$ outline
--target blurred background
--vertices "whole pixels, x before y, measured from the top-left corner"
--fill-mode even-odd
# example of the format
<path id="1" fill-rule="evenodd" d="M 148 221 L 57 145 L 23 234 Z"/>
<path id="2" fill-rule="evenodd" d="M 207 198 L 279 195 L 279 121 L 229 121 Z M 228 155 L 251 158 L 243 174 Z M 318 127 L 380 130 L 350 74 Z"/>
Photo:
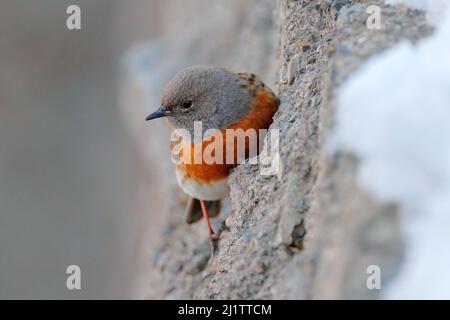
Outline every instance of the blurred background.
<path id="1" fill-rule="evenodd" d="M 0 298 L 123 298 L 132 296 L 134 275 L 136 271 L 136 227 L 141 222 L 134 205 L 138 186 L 137 178 L 141 173 L 141 161 L 119 118 L 118 97 L 118 72 L 120 56 L 127 47 L 142 36 L 136 33 L 139 21 L 153 18 L 151 9 L 134 15 L 135 19 L 128 19 L 131 10 L 145 1 L 132 1 L 128 4 L 108 0 L 80 1 L 42 0 L 38 1 L 16 0 L 1 0 L 0 5 L 0 120 Z M 72 264 L 80 265 L 82 290 L 66 290 L 66 267 Z M 81 30 L 67 30 L 66 25 L 66 9 L 71 3 L 81 6 Z M 147 29 L 144 35 L 149 36 L 152 31 Z"/>

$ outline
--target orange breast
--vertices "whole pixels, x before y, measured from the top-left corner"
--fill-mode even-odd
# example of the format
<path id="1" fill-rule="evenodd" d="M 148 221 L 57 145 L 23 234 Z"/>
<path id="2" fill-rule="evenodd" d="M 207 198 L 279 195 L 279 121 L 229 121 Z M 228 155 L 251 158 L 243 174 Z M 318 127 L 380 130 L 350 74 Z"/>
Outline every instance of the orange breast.
<path id="1" fill-rule="evenodd" d="M 238 164 L 236 143 L 237 139 L 231 145 L 234 149 L 232 151 L 234 158 L 231 163 L 227 164 L 225 159 L 227 145 L 231 144 L 227 142 L 226 129 L 241 129 L 245 131 L 249 129 L 268 129 L 272 121 L 273 114 L 276 112 L 279 102 L 276 96 L 268 88 L 262 88 L 257 91 L 255 98 L 255 102 L 250 109 L 249 113 L 238 122 L 232 124 L 227 128 L 219 132 L 223 140 L 223 159 L 222 164 L 219 163 L 207 164 L 203 162 L 198 164 L 190 162 L 194 157 L 195 153 L 203 152 L 209 144 L 214 143 L 215 139 L 213 138 L 200 142 L 196 147 L 196 144 L 185 145 L 182 150 L 189 150 L 184 154 L 179 154 L 183 162 L 177 166 L 181 170 L 186 174 L 186 178 L 191 178 L 203 183 L 213 183 L 214 181 L 221 180 L 229 175 L 229 170 Z M 249 142 L 247 138 L 245 141 L 245 157 L 248 158 L 249 148 Z M 214 155 L 214 151 L 210 154 Z M 256 138 L 259 139 L 259 134 Z"/>

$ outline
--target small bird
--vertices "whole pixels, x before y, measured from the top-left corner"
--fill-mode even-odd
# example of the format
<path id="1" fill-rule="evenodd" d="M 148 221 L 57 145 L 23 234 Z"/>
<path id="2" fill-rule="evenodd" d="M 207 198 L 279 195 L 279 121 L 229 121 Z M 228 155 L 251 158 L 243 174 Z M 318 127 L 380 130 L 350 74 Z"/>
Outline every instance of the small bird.
<path id="1" fill-rule="evenodd" d="M 279 106 L 279 98 L 253 73 L 233 72 L 221 67 L 193 66 L 183 70 L 173 77 L 166 85 L 163 91 L 160 107 L 155 111 L 146 117 L 147 121 L 162 117 L 167 117 L 172 130 L 185 129 L 191 136 L 195 136 L 195 121 L 201 121 L 203 131 L 214 129 L 223 137 L 223 160 L 212 163 L 186 161 L 176 164 L 176 176 L 181 189 L 190 196 L 186 209 L 186 223 L 193 223 L 204 217 L 206 221 L 211 242 L 215 250 L 220 236 L 213 231 L 209 218 L 219 215 L 220 209 L 220 200 L 226 197 L 229 192 L 227 180 L 231 169 L 237 165 L 239 161 L 235 143 L 227 144 L 225 131 L 229 130 L 268 129 Z M 192 140 L 181 141 L 184 147 L 180 153 L 182 159 L 190 158 L 198 150 L 202 151 L 216 140 L 209 137 L 202 137 L 200 141 Z M 226 148 L 231 146 L 233 157 L 225 160 Z M 245 158 L 250 157 L 249 148 L 249 141 L 245 139 Z M 258 134 L 256 139 L 261 139 Z"/>

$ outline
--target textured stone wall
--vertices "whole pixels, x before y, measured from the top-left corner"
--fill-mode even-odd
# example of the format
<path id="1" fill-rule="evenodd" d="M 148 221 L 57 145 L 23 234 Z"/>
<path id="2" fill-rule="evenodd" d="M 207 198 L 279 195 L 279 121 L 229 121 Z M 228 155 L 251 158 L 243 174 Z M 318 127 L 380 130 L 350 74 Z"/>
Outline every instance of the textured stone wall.
<path id="1" fill-rule="evenodd" d="M 142 228 L 141 254 L 142 258 L 142 293 L 145 298 L 257 299 L 350 298 L 376 298 L 380 292 L 368 290 L 366 286 L 366 267 L 374 263 L 383 269 L 383 281 L 389 281 L 398 268 L 403 252 L 396 207 L 378 204 L 357 185 L 355 178 L 358 160 L 350 154 L 332 154 L 326 146 L 333 123 L 334 95 L 340 84 L 371 56 L 404 39 L 415 41 L 432 33 L 422 12 L 401 6 L 395 7 L 385 6 L 382 1 L 372 1 L 382 6 L 384 29 L 372 31 L 366 27 L 368 1 L 305 0 L 301 1 L 233 1 L 219 2 L 204 1 L 168 1 L 158 7 L 164 19 L 158 22 L 162 31 L 157 39 L 131 51 L 124 60 L 122 98 L 124 117 L 148 164 L 148 171 L 142 183 L 142 214 L 149 218 Z M 233 70 L 255 72 L 276 91 L 282 101 L 271 128 L 280 129 L 280 156 L 282 172 L 281 176 L 266 176 L 259 174 L 259 166 L 244 164 L 235 169 L 229 179 L 230 197 L 219 218 L 214 221 L 216 229 L 223 223 L 226 227 L 222 234 L 217 255 L 211 257 L 204 221 L 189 226 L 184 224 L 183 213 L 185 198 L 177 187 L 168 151 L 169 135 L 163 123 L 148 125 L 143 122 L 145 115 L 157 105 L 161 88 L 166 80 L 183 66 L 199 63 L 225 66 Z"/>

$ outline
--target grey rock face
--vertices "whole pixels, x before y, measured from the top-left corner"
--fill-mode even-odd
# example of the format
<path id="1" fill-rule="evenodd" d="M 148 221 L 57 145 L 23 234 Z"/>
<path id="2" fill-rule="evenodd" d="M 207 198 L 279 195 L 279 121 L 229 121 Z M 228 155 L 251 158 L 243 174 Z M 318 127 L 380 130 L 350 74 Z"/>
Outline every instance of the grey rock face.
<path id="1" fill-rule="evenodd" d="M 183 224 L 183 197 L 174 197 L 179 191 L 174 180 L 166 144 L 169 138 L 162 127 L 150 128 L 131 125 L 145 155 L 149 147 L 159 150 L 160 158 L 147 157 L 150 172 L 156 172 L 145 191 L 147 195 L 143 208 L 149 215 L 151 233 L 146 248 L 152 258 L 147 261 L 146 298 L 248 299 L 375 298 L 380 293 L 366 288 L 367 267 L 373 264 L 381 266 L 384 282 L 395 274 L 402 257 L 402 240 L 395 206 L 383 206 L 377 203 L 357 185 L 355 177 L 358 160 L 348 154 L 330 154 L 326 148 L 326 139 L 333 122 L 333 98 L 338 86 L 368 58 L 404 39 L 415 41 L 432 33 L 422 12 L 401 7 L 387 7 L 381 1 L 384 29 L 372 31 L 365 26 L 367 1 L 278 1 L 275 7 L 272 1 L 229 1 L 220 5 L 202 6 L 202 0 L 189 5 L 199 7 L 208 21 L 192 21 L 172 39 L 165 35 L 163 42 L 155 43 L 148 50 L 155 76 L 149 80 L 154 88 L 162 87 L 161 79 L 167 78 L 168 69 L 173 70 L 182 65 L 201 63 L 220 65 L 236 70 L 254 72 L 275 89 L 282 103 L 271 127 L 280 130 L 280 158 L 283 173 L 280 177 L 260 175 L 258 166 L 245 164 L 235 169 L 229 178 L 230 200 L 216 223 L 216 228 L 226 220 L 217 255 L 209 258 L 206 229 L 202 222 L 189 226 Z M 127 65 L 123 107 L 138 114 L 148 111 L 148 101 L 141 96 L 133 61 Z M 187 18 L 178 10 L 173 18 L 182 24 Z M 145 140 L 150 136 L 161 138 L 149 145 Z M 220 19 L 219 14 L 226 15 L 228 19 Z M 158 49 L 165 54 L 154 55 Z M 174 4 L 169 1 L 165 9 Z"/>

